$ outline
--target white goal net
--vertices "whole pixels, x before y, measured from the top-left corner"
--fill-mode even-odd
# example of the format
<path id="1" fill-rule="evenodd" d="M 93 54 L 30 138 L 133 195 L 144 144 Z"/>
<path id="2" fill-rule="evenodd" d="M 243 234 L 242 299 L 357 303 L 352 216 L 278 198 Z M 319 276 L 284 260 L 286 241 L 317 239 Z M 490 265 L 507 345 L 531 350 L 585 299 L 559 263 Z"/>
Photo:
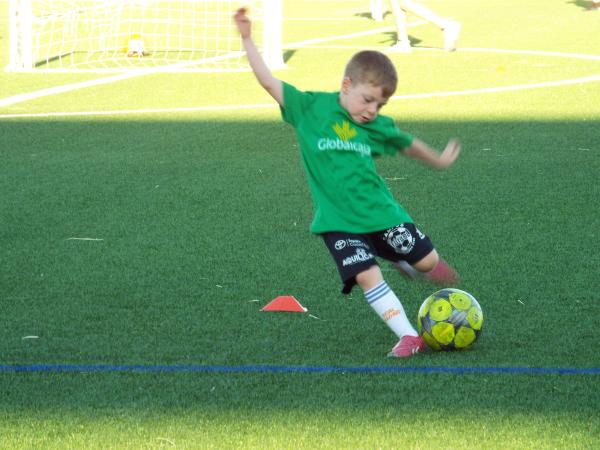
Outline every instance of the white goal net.
<path id="1" fill-rule="evenodd" d="M 72 1 L 10 0 L 10 60 L 6 70 L 19 71 L 67 71 L 118 72 L 134 70 L 205 71 L 247 70 L 248 66 L 243 53 L 240 39 L 232 18 L 237 8 L 242 6 L 241 1 L 221 0 L 86 0 Z M 283 66 L 282 45 L 282 0 L 249 0 L 242 4 L 248 8 L 253 24 L 253 37 L 268 65 L 273 69 Z"/>

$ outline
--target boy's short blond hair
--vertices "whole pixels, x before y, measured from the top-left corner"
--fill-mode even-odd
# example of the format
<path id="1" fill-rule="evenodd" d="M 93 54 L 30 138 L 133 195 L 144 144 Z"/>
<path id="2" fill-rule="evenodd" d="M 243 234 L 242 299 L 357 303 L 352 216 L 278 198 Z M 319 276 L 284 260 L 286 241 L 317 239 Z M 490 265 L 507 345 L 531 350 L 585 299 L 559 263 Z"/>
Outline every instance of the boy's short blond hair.
<path id="1" fill-rule="evenodd" d="M 391 60 L 383 53 L 376 51 L 365 50 L 355 54 L 346 65 L 344 76 L 349 78 L 353 84 L 359 83 L 362 84 L 368 83 L 382 88 L 382 93 L 385 98 L 390 97 L 396 91 L 398 79 L 396 70 Z"/>

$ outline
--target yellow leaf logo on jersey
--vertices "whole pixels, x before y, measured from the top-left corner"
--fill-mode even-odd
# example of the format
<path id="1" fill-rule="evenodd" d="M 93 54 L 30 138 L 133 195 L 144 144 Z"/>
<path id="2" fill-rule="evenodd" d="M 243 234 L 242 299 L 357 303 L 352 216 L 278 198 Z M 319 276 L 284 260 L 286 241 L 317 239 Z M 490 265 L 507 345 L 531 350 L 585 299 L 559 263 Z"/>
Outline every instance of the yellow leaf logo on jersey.
<path id="1" fill-rule="evenodd" d="M 340 139 L 344 141 L 348 141 L 357 135 L 356 129 L 350 127 L 350 123 L 347 121 L 343 121 L 341 125 L 337 123 L 334 124 L 332 128 Z"/>

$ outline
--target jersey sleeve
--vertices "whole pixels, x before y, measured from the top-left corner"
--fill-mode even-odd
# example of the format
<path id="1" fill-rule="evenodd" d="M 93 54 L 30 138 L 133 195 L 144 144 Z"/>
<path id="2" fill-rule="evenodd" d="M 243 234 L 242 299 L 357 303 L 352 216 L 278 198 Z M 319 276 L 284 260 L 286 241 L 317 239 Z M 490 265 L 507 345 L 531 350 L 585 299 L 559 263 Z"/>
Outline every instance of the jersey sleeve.
<path id="1" fill-rule="evenodd" d="M 283 106 L 280 107 L 282 117 L 284 121 L 294 126 L 298 125 L 301 121 L 304 114 L 308 106 L 312 103 L 314 95 L 309 92 L 304 92 L 285 82 L 282 82 L 283 88 Z"/>
<path id="2" fill-rule="evenodd" d="M 403 151 L 412 144 L 414 138 L 411 134 L 404 132 L 398 128 L 394 126 L 393 132 L 391 134 L 390 138 L 388 142 L 390 142 L 393 149 L 391 149 L 390 153 L 395 153 L 398 151 Z"/>
<path id="3" fill-rule="evenodd" d="M 394 155 L 400 151 L 404 150 L 412 144 L 414 137 L 410 134 L 399 129 L 391 118 L 385 116 L 383 129 L 383 154 Z"/>

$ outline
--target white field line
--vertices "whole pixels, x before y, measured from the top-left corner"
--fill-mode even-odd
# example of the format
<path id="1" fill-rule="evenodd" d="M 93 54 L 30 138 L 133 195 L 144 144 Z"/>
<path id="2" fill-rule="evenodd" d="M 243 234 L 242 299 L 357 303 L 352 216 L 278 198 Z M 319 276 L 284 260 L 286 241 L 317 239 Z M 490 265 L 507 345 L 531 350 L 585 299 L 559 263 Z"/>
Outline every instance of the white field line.
<path id="1" fill-rule="evenodd" d="M 39 113 L 29 114 L 25 113 L 17 114 L 0 114 L 0 119 L 55 117 L 111 116 L 130 114 L 165 114 L 207 111 L 220 111 L 250 109 L 276 108 L 276 103 L 257 103 L 259 104 L 195 106 L 180 108 L 125 109 L 109 111 L 83 111 Z M 395 95 L 389 99 L 394 101 L 449 97 L 456 97 L 470 95 L 490 94 L 538 89 L 596 82 L 600 81 L 600 75 L 592 75 L 587 77 L 575 78 L 567 80 L 548 81 L 540 83 L 519 84 L 507 86 L 473 89 L 467 89 L 462 91 L 428 92 L 416 94 Z"/>
<path id="2" fill-rule="evenodd" d="M 556 52 L 532 50 L 522 50 L 483 48 L 458 48 L 455 53 L 491 53 L 540 56 L 596 61 L 600 61 L 600 55 L 582 54 L 574 53 Z M 390 47 L 383 47 L 363 46 L 357 45 L 353 46 L 347 45 L 312 45 L 312 43 L 304 45 L 307 41 L 285 45 L 285 48 L 293 48 L 300 47 L 308 49 L 325 49 L 340 50 L 349 49 L 360 50 L 373 49 L 394 54 L 394 50 Z M 433 51 L 440 51 L 440 48 L 428 47 L 413 47 L 413 50 L 418 52 Z"/>
<path id="3" fill-rule="evenodd" d="M 23 118 L 64 117 L 75 116 L 102 116 L 131 115 L 177 113 L 209 111 L 219 111 L 249 109 L 264 109 L 277 107 L 275 103 L 262 104 L 220 105 L 191 107 L 118 110 L 106 111 L 94 111 L 62 112 L 6 114 L 0 115 L 0 119 Z M 475 95 L 537 89 L 595 82 L 600 82 L 600 74 L 590 76 L 571 79 L 496 87 L 472 89 L 457 91 L 435 92 L 399 95 L 391 97 L 390 100 L 395 101 L 414 99 L 424 99 L 459 96 Z"/>
<path id="4" fill-rule="evenodd" d="M 354 21 L 356 22 L 360 21 L 364 23 L 365 17 L 355 16 L 353 17 L 330 17 L 326 18 L 320 17 L 308 17 L 286 18 L 283 19 L 284 22 L 333 22 L 337 23 L 342 22 L 350 22 Z"/>
<path id="5" fill-rule="evenodd" d="M 600 61 L 600 55 L 579 54 L 575 53 L 555 52 L 546 51 L 526 50 L 497 49 L 476 48 L 459 48 L 460 52 L 494 53 L 507 54 L 516 54 L 540 56 L 555 57 L 573 59 Z"/>
<path id="6" fill-rule="evenodd" d="M 590 76 L 571 79 L 534 83 L 496 87 L 472 89 L 457 91 L 436 92 L 417 94 L 409 94 L 394 96 L 389 99 L 393 100 L 421 99 L 472 95 L 515 91 L 536 89 L 563 86 L 596 82 L 600 81 L 600 74 Z"/>
<path id="7" fill-rule="evenodd" d="M 4 98 L 0 100 L 0 107 L 6 107 L 27 101 L 43 97 L 72 91 L 84 88 L 102 85 L 105 84 L 112 83 L 142 75 L 134 72 L 130 72 L 96 79 L 43 89 L 27 93 L 20 94 Z"/>
<path id="8" fill-rule="evenodd" d="M 4 98 L 0 100 L 0 107 L 4 107 L 11 106 L 15 104 L 47 96 L 68 92 L 84 88 L 97 86 L 116 82 L 127 79 L 170 71 L 174 69 L 226 59 L 241 55 L 242 52 L 230 52 L 229 54 L 216 57 L 192 61 L 187 61 L 169 66 L 137 70 L 125 73 L 74 83 L 44 89 L 28 93 L 20 94 Z"/>
<path id="9" fill-rule="evenodd" d="M 129 115 L 154 114 L 177 113 L 212 111 L 220 111 L 250 109 L 256 109 L 275 108 L 277 103 L 269 103 L 266 104 L 218 105 L 208 106 L 165 108 L 133 109 L 119 110 L 95 111 L 56 112 L 38 113 L 28 113 L 0 114 L 0 119 L 21 118 L 67 117 L 104 116 Z"/>
<path id="10" fill-rule="evenodd" d="M 384 27 L 366 31 L 328 37 L 317 38 L 285 44 L 284 47 L 286 49 L 303 48 L 309 48 L 312 44 L 316 44 L 322 42 L 328 42 L 338 40 L 348 39 L 370 35 L 394 30 L 394 27 Z M 416 22 L 412 25 L 414 26 L 425 23 L 423 20 L 419 22 Z"/>

